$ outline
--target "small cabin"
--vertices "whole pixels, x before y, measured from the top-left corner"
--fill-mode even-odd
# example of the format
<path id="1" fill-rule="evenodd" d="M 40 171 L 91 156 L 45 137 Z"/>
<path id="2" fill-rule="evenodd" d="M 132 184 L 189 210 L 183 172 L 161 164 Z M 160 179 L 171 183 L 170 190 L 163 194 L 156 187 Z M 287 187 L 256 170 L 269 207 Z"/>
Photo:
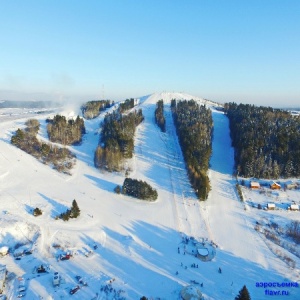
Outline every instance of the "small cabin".
<path id="1" fill-rule="evenodd" d="M 267 205 L 267 209 L 270 210 L 275 210 L 275 204 L 273 203 L 268 203 Z"/>
<path id="2" fill-rule="evenodd" d="M 281 188 L 281 185 L 280 184 L 276 182 L 272 182 L 270 185 L 270 187 L 272 190 L 276 190 Z"/>
<path id="3" fill-rule="evenodd" d="M 259 182 L 257 182 L 251 181 L 250 184 L 250 188 L 253 189 L 260 189 L 260 185 Z"/>
<path id="4" fill-rule="evenodd" d="M 4 256 L 8 254 L 9 252 L 9 247 L 5 246 L 1 246 L 3 247 L 0 247 L 0 256 Z"/>
<path id="5" fill-rule="evenodd" d="M 297 204 L 291 204 L 289 208 L 290 210 L 295 211 L 299 211 L 299 205 Z"/>

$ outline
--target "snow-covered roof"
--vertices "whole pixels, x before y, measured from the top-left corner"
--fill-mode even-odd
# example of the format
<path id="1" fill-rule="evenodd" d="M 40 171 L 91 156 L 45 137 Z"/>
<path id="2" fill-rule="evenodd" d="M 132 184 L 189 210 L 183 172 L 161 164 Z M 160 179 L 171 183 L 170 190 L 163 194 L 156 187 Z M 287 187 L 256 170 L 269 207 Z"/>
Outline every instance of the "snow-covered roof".
<path id="1" fill-rule="evenodd" d="M 0 247 L 0 254 L 5 255 L 8 253 L 9 249 L 9 247 L 7 246 L 4 246 Z"/>
<path id="2" fill-rule="evenodd" d="M 181 295 L 182 299 L 187 300 L 199 300 L 203 299 L 203 297 L 201 292 L 198 287 L 197 287 L 193 285 L 189 285 L 189 286 L 184 287 L 181 292 Z"/>
<path id="3" fill-rule="evenodd" d="M 259 182 L 257 182 L 251 181 L 250 186 L 253 187 L 259 188 L 260 186 Z"/>
<path id="4" fill-rule="evenodd" d="M 291 210 L 299 210 L 299 205 L 295 204 L 291 204 L 290 207 Z"/>
<path id="5" fill-rule="evenodd" d="M 203 256 L 207 256 L 209 253 L 208 249 L 204 248 L 198 248 L 197 251 L 199 255 Z"/>

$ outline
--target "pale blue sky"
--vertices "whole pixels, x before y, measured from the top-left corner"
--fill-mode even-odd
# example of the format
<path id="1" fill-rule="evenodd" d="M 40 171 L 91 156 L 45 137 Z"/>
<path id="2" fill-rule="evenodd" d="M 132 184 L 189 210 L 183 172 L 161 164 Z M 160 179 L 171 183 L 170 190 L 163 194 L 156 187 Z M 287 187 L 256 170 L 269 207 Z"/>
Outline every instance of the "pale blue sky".
<path id="1" fill-rule="evenodd" d="M 300 0 L 280 0 L 223 1 L 205 0 L 112 0 L 101 1 L 57 0 L 46 1 L 27 0 L 0 0 L 0 99 L 43 99 L 69 98 L 89 100 L 95 98 L 102 98 L 104 89 L 104 97 L 112 99 L 124 99 L 128 97 L 136 97 L 162 91 L 183 91 L 194 95 L 221 102 L 230 101 L 276 106 L 300 106 Z"/>

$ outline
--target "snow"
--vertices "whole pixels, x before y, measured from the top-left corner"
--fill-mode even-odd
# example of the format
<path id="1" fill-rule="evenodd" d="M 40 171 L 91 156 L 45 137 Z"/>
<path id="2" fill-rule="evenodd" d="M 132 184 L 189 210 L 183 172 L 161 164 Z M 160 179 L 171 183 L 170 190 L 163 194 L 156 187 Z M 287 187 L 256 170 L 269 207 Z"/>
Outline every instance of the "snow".
<path id="1" fill-rule="evenodd" d="M 71 176 L 61 174 L 10 144 L 11 135 L 17 128 L 21 128 L 29 117 L 35 117 L 41 120 L 40 139 L 47 139 L 45 118 L 55 113 L 6 115 L 0 121 L 0 247 L 9 247 L 12 254 L 18 247 L 28 247 L 34 252 L 17 260 L 11 255 L 0 258 L 0 262 L 9 271 L 6 292 L 8 299 L 15 299 L 17 294 L 17 277 L 23 277 L 26 282 L 26 299 L 100 299 L 138 299 L 143 295 L 157 299 L 179 299 L 181 290 L 193 280 L 203 284 L 200 291 L 205 299 L 233 299 L 245 283 L 253 299 L 266 299 L 264 288 L 256 288 L 256 282 L 299 282 L 299 258 L 295 257 L 296 267 L 292 269 L 272 251 L 259 232 L 254 229 L 256 220 L 271 217 L 276 219 L 282 218 L 286 222 L 293 219 L 299 219 L 299 212 L 283 211 L 265 211 L 250 207 L 245 211 L 245 203 L 240 202 L 235 187 L 236 182 L 232 175 L 234 161 L 227 119 L 223 113 L 213 108 L 217 105 L 207 100 L 183 93 L 172 93 L 164 92 L 141 97 L 136 102 L 142 110 L 146 120 L 137 128 L 135 139 L 135 153 L 133 158 L 126 161 L 126 166 L 131 169 L 130 177 L 147 181 L 158 190 L 158 200 L 152 204 L 114 193 L 113 188 L 124 181 L 124 173 L 109 173 L 97 170 L 93 166 L 93 156 L 99 140 L 99 125 L 106 112 L 95 119 L 85 121 L 87 132 L 81 145 L 68 147 L 77 155 L 77 161 Z M 169 104 L 172 98 L 195 100 L 212 108 L 214 127 L 213 153 L 209 175 L 212 187 L 208 201 L 200 203 L 196 198 L 189 183 L 182 154 L 172 120 Z M 183 237 L 193 237 L 197 242 L 212 241 L 217 245 L 216 254 L 212 261 L 204 262 L 183 251 L 181 245 Z M 154 111 L 156 102 L 164 98 L 167 132 L 162 134 L 154 122 Z M 74 198 L 82 212 L 79 218 L 65 222 L 54 217 L 69 208 Z M 81 276 L 88 283 L 71 296 L 68 291 L 78 284 L 75 276 Z M 80 107 L 68 107 L 61 110 L 67 117 L 74 117 Z M 286 288 L 290 293 L 288 299 L 299 299 L 299 288 Z M 34 269 L 42 264 L 48 267 L 50 272 L 43 274 L 32 273 Z M 74 255 L 69 260 L 61 261 L 57 260 L 58 255 L 68 251 Z M 52 282 L 55 271 L 61 275 L 60 286 L 54 287 Z M 40 217 L 34 217 L 31 212 L 37 206 L 44 212 Z M 268 202 L 268 196 L 260 194 L 262 201 Z M 250 191 L 245 190 L 246 199 L 250 198 Z M 298 196 L 300 191 L 288 191 Z M 195 262 L 200 268 L 190 268 Z M 222 274 L 217 273 L 220 266 Z"/>

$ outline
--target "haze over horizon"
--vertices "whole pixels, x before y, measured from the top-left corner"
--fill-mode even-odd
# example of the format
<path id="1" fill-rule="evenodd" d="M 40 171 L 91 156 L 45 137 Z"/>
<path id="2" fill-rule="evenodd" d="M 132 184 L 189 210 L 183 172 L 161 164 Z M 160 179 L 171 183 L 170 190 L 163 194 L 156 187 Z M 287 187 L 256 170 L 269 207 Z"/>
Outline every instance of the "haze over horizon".
<path id="1" fill-rule="evenodd" d="M 226 1 L 162 1 L 155 0 L 149 1 L 90 1 L 86 3 L 79 1 L 60 1 L 42 2 L 34 0 L 9 2 L 0 0 L 1 9 L 0 44 L 1 67 L 0 72 L 0 100 L 88 100 L 104 98 L 119 100 L 131 97 L 138 97 L 156 92 L 169 91 L 183 92 L 221 103 L 230 101 L 277 107 L 298 107 L 300 102 L 300 62 L 299 58 L 300 42 L 298 38 L 300 34 L 300 2 L 295 0 L 264 2 L 257 0 L 247 2 L 234 0 Z"/>

